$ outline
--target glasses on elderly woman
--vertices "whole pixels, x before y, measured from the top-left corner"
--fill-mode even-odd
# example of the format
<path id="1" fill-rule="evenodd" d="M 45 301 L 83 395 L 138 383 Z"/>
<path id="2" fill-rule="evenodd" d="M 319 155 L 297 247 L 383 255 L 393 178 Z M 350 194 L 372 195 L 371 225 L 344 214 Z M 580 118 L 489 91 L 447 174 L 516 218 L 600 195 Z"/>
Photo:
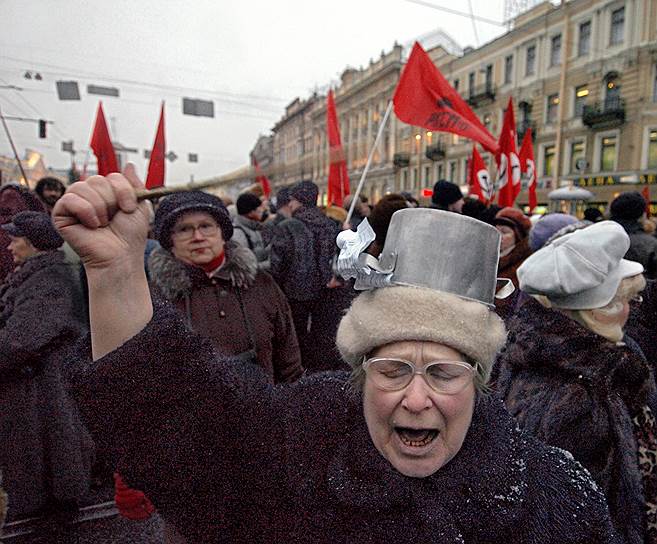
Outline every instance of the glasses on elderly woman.
<path id="1" fill-rule="evenodd" d="M 173 234 L 178 240 L 183 241 L 188 240 L 194 237 L 196 231 L 200 232 L 201 235 L 205 237 L 210 237 L 216 235 L 219 230 L 219 226 L 217 224 L 206 222 L 208 223 L 202 223 L 197 226 L 189 224 L 184 224 L 173 229 Z"/>
<path id="2" fill-rule="evenodd" d="M 376 357 L 365 360 L 362 367 L 377 388 L 387 391 L 400 391 L 409 385 L 415 375 L 421 375 L 429 386 L 435 391 L 442 394 L 453 395 L 460 393 L 472 380 L 477 367 L 461 361 L 442 361 L 432 362 L 419 369 L 413 362 L 397 358 Z"/>

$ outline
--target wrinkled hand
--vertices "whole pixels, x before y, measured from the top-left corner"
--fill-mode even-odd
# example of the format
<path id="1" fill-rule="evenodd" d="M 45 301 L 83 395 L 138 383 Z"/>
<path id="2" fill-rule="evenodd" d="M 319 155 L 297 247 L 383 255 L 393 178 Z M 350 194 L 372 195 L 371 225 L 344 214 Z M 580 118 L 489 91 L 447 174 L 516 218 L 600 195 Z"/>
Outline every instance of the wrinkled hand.
<path id="1" fill-rule="evenodd" d="M 144 187 L 137 176 L 133 165 L 129 163 L 126 167 L 123 174 L 113 173 L 106 176 L 93 176 L 82 182 L 75 182 L 57 203 L 53 211 L 53 221 L 62 236 L 80 257 L 87 271 L 109 269 L 122 263 L 143 263 L 143 254 L 149 226 L 149 220 L 152 214 L 152 205 L 148 202 L 138 203 L 135 190 Z"/>

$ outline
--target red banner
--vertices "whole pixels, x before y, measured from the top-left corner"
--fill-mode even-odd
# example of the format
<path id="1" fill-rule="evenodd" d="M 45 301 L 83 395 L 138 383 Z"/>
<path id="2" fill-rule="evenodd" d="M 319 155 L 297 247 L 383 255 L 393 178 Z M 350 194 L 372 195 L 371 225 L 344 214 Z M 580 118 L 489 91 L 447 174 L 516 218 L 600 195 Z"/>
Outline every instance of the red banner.
<path id="1" fill-rule="evenodd" d="M 347 166 L 341 142 L 339 126 L 334 99 L 333 91 L 330 89 L 327 99 L 327 134 L 329 146 L 329 171 L 327 187 L 327 199 L 329 205 L 334 204 L 342 207 L 344 199 L 350 192 L 350 184 L 348 174 Z"/>
<path id="2" fill-rule="evenodd" d="M 255 157 L 253 157 L 253 164 L 256 174 L 256 183 L 260 184 L 263 190 L 265 197 L 269 198 L 271 194 L 271 185 L 270 181 L 266 175 L 262 171 Z"/>
<path id="3" fill-rule="evenodd" d="M 503 124 L 500 136 L 498 152 L 496 156 L 498 175 L 496 184 L 499 192 L 499 205 L 503 207 L 512 207 L 520 191 L 521 183 L 521 171 L 519 158 L 517 154 L 515 117 L 514 116 L 512 98 L 510 97 L 504 116 Z"/>
<path id="4" fill-rule="evenodd" d="M 454 133 L 478 142 L 490 152 L 497 152 L 498 145 L 494 138 L 483 125 L 471 109 L 444 77 L 421 46 L 416 42 L 398 83 L 393 99 L 395 113 L 400 120 L 411 125 L 424 127 L 428 130 Z"/>
<path id="5" fill-rule="evenodd" d="M 106 122 L 102 106 L 102 102 L 99 102 L 95 123 L 90 145 L 97 159 L 97 167 L 99 175 L 105 176 L 111 173 L 119 171 L 115 153 Z"/>
<path id="6" fill-rule="evenodd" d="M 161 112 L 157 130 L 150 158 L 145 187 L 149 189 L 157 187 L 161 187 L 165 185 L 165 157 L 166 153 L 165 132 L 164 109 L 164 101 L 161 106 Z"/>
<path id="7" fill-rule="evenodd" d="M 493 185 L 489 174 L 485 164 L 475 145 L 473 145 L 473 150 L 471 158 L 469 162 L 470 170 L 469 180 L 470 194 L 477 197 L 478 199 L 487 204 L 491 201 L 493 194 Z"/>

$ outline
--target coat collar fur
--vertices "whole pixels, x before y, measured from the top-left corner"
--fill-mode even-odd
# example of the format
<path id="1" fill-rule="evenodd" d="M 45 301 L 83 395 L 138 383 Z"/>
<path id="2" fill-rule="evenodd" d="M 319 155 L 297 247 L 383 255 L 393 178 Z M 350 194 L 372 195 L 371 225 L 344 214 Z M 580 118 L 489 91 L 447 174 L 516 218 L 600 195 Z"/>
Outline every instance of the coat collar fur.
<path id="1" fill-rule="evenodd" d="M 202 269 L 182 262 L 173 256 L 171 252 L 162 248 L 157 248 L 151 254 L 148 261 L 148 266 L 151 279 L 155 285 L 168 300 L 175 301 L 190 295 L 195 287 L 208 283 L 209 279 Z M 215 277 L 227 282 L 233 286 L 242 289 L 248 289 L 255 280 L 257 272 L 257 261 L 255 255 L 248 249 L 230 241 L 225 244 L 226 261 Z"/>

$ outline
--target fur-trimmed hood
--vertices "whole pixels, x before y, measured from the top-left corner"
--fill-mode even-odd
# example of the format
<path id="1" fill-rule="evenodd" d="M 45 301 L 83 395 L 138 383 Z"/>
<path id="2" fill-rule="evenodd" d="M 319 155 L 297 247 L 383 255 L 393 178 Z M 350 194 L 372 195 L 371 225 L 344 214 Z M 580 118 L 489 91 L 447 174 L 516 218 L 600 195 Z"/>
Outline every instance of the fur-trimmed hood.
<path id="1" fill-rule="evenodd" d="M 210 281 L 202 269 L 184 263 L 179 260 L 169 251 L 163 248 L 156 248 L 151 254 L 148 260 L 148 268 L 151 280 L 164 297 L 173 302 L 191 294 L 195 286 Z M 226 261 L 223 267 L 217 272 L 216 277 L 229 282 L 235 287 L 242 289 L 248 289 L 255 280 L 257 272 L 257 261 L 255 256 L 250 250 L 230 241 L 225 244 Z"/>

